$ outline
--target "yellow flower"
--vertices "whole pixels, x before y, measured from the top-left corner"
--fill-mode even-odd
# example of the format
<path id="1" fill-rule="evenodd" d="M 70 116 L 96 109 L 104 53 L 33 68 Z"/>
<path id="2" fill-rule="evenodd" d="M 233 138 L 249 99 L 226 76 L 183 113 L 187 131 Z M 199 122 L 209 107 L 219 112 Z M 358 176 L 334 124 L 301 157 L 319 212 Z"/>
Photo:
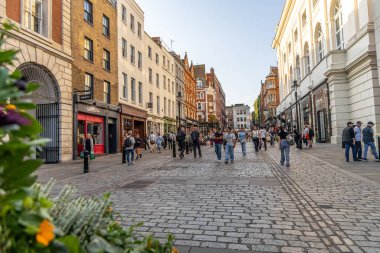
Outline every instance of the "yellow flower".
<path id="1" fill-rule="evenodd" d="M 16 110 L 17 109 L 15 105 L 9 104 L 8 106 L 7 104 L 5 108 L 8 110 Z"/>
<path id="2" fill-rule="evenodd" d="M 41 244 L 45 246 L 48 246 L 50 242 L 51 241 L 53 240 L 55 236 L 53 232 L 54 228 L 54 227 L 49 221 L 45 219 L 40 225 L 40 227 L 38 232 L 36 235 L 36 241 Z"/>
<path id="3" fill-rule="evenodd" d="M 179 253 L 179 252 L 174 246 L 172 249 L 172 253 Z"/>

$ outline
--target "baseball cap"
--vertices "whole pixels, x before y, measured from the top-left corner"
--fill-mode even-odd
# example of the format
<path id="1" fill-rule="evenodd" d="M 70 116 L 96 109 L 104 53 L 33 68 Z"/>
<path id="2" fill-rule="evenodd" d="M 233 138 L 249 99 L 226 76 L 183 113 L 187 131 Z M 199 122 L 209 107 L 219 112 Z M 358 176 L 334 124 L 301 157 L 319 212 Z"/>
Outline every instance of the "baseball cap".
<path id="1" fill-rule="evenodd" d="M 375 124 L 371 121 L 370 120 L 367 124 L 367 125 L 371 125 L 369 124 L 373 125 Z"/>

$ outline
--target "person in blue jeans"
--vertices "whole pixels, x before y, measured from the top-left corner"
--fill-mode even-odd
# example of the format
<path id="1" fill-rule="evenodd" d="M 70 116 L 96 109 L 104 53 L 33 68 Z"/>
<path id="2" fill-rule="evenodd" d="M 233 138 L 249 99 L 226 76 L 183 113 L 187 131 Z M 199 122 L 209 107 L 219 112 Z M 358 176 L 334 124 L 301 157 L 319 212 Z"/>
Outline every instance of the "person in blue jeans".
<path id="1" fill-rule="evenodd" d="M 363 135 L 364 149 L 363 161 L 367 161 L 367 155 L 369 147 L 371 148 L 372 153 L 375 157 L 376 160 L 379 161 L 379 157 L 376 149 L 374 137 L 373 126 L 373 121 L 372 123 L 371 121 L 367 123 L 367 127 L 364 128 L 362 134 Z"/>
<path id="2" fill-rule="evenodd" d="M 126 154 L 126 158 L 129 166 L 130 165 L 134 165 L 134 150 L 135 140 L 133 136 L 132 137 L 132 132 L 133 131 L 129 130 L 123 144 Z"/>
<path id="3" fill-rule="evenodd" d="M 224 139 L 226 140 L 225 153 L 225 162 L 227 165 L 230 159 L 232 164 L 234 161 L 234 148 L 236 144 L 236 138 L 235 134 L 231 131 L 231 127 L 228 127 L 228 131 L 227 134 L 224 135 Z"/>
<path id="4" fill-rule="evenodd" d="M 238 139 L 241 145 L 243 156 L 246 156 L 246 133 L 243 128 L 241 128 L 238 134 Z"/>
<path id="5" fill-rule="evenodd" d="M 221 161 L 221 152 L 223 141 L 223 133 L 222 133 L 220 128 L 218 128 L 214 134 L 214 138 L 213 138 L 215 150 L 215 152 L 217 156 L 217 162 L 220 163 Z"/>
<path id="6" fill-rule="evenodd" d="M 346 162 L 349 162 L 349 154 L 350 148 L 352 149 L 353 159 L 355 161 L 357 161 L 356 153 L 355 140 L 355 135 L 352 122 L 347 122 L 347 127 L 343 129 L 342 134 L 342 139 L 344 146 L 345 150 L 345 154 Z"/>
<path id="7" fill-rule="evenodd" d="M 157 137 L 156 142 L 159 153 L 161 153 L 161 149 L 162 149 L 164 142 L 164 138 L 159 134 L 161 133 L 157 133 Z"/>
<path id="8" fill-rule="evenodd" d="M 280 141 L 279 146 L 280 144 L 281 158 L 280 162 L 282 166 L 283 165 L 286 164 L 286 168 L 290 166 L 290 158 L 289 153 L 290 151 L 290 147 L 287 141 L 288 132 L 286 132 L 283 127 L 284 126 L 280 126 L 278 136 L 280 137 Z"/>

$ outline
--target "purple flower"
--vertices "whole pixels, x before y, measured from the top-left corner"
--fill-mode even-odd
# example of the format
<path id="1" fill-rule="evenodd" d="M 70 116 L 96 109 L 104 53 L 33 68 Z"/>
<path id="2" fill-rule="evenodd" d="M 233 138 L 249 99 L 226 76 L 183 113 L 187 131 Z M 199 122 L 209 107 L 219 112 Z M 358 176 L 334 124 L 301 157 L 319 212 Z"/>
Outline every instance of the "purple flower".
<path id="1" fill-rule="evenodd" d="M 18 112 L 13 110 L 5 111 L 4 108 L 0 107 L 0 127 L 3 126 L 12 125 L 16 124 L 21 126 L 30 124 L 31 123 L 29 119 L 25 118 Z"/>

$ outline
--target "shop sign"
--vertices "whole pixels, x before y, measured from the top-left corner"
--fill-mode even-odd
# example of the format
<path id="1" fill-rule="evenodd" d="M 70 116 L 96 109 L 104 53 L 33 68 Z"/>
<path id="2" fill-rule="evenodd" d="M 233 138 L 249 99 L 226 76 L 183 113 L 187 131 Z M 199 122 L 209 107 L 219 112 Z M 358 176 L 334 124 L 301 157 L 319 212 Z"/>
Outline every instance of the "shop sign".
<path id="1" fill-rule="evenodd" d="M 100 113 L 100 110 L 97 108 L 93 106 L 89 107 L 88 107 L 85 109 L 89 112 L 94 113 Z"/>
<path id="2" fill-rule="evenodd" d="M 92 98 L 92 97 L 91 93 L 87 93 L 89 94 L 80 95 L 79 97 L 81 101 L 87 100 L 91 100 Z"/>

